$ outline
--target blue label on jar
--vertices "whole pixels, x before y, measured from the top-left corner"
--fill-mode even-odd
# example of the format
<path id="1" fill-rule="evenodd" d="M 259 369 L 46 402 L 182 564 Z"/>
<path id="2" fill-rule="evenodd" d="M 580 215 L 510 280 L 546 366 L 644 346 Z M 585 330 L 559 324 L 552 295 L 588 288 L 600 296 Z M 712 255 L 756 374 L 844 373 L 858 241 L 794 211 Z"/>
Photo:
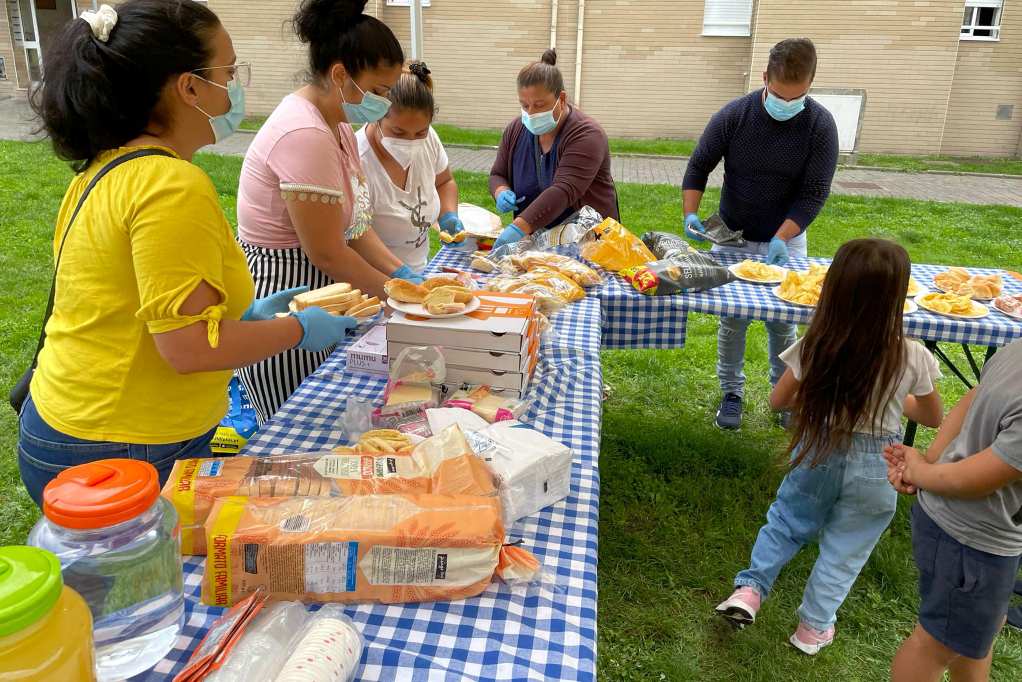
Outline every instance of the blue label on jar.
<path id="1" fill-rule="evenodd" d="M 350 592 L 354 592 L 356 588 L 356 578 L 358 554 L 358 543 L 353 541 L 348 543 L 347 569 L 346 574 L 346 591 Z"/>

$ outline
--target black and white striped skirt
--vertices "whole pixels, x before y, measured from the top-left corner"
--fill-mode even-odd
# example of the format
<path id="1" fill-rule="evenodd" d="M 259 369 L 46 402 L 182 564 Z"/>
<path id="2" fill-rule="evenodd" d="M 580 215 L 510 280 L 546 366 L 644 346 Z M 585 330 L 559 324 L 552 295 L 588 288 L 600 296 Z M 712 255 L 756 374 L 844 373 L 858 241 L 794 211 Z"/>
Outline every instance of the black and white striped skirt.
<path id="1" fill-rule="evenodd" d="M 240 377 L 255 408 L 260 425 L 270 418 L 307 377 L 329 356 L 331 351 L 312 353 L 295 348 L 238 371 Z M 323 287 L 333 283 L 331 278 L 316 268 L 301 248 L 272 249 L 255 246 L 239 240 L 255 283 L 256 297 L 261 298 L 281 290 L 305 285 L 312 289 Z"/>

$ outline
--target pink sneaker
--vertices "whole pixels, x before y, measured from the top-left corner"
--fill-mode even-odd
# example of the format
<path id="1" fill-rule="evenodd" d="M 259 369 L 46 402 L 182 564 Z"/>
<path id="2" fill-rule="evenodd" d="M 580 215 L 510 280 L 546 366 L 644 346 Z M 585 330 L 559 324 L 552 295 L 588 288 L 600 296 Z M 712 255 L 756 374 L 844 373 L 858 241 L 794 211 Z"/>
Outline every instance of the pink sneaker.
<path id="1" fill-rule="evenodd" d="M 824 648 L 832 643 L 835 635 L 835 628 L 832 626 L 823 631 L 814 629 L 801 620 L 796 631 L 790 638 L 789 641 L 795 648 L 808 655 L 814 655 Z"/>
<path id="2" fill-rule="evenodd" d="M 715 610 L 738 627 L 742 628 L 753 623 L 762 601 L 760 594 L 756 588 L 748 586 L 743 586 L 737 588 L 728 599 L 717 606 Z"/>

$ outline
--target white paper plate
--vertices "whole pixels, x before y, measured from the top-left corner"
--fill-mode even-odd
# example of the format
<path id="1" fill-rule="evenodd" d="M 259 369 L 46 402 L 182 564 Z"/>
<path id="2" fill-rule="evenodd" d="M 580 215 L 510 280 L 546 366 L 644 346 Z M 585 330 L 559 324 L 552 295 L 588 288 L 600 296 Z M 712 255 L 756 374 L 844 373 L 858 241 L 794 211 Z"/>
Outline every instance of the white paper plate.
<path id="1" fill-rule="evenodd" d="M 955 295 L 960 295 L 955 292 L 942 287 L 937 284 L 935 280 L 933 282 L 933 287 L 938 291 L 944 293 L 949 293 Z M 975 296 L 971 296 L 972 300 L 977 301 L 988 302 L 994 300 L 995 297 L 986 297 L 986 298 Z M 923 292 L 924 294 L 927 292 Z"/>
<path id="2" fill-rule="evenodd" d="M 778 266 L 776 266 L 780 272 L 778 278 L 766 280 L 753 279 L 742 275 L 738 270 L 739 264 L 731 264 L 728 268 L 731 273 L 740 280 L 751 283 L 758 284 L 780 284 L 786 276 L 787 270 Z"/>
<path id="3" fill-rule="evenodd" d="M 915 284 L 916 283 L 918 287 L 917 291 L 913 292 L 909 289 L 906 293 L 906 298 L 913 299 L 917 296 L 927 294 L 925 293 L 930 293 L 928 289 L 916 280 Z"/>
<path id="4" fill-rule="evenodd" d="M 997 306 L 996 301 L 990 306 L 995 310 L 1008 317 L 1014 320 L 1022 321 L 1022 311 L 1015 313 L 1010 313 L 1002 309 Z"/>
<path id="5" fill-rule="evenodd" d="M 439 315 L 430 313 L 420 304 L 405 303 L 397 301 L 392 298 L 388 298 L 387 305 L 393 309 L 409 315 L 426 318 L 435 319 L 442 319 L 463 316 L 476 310 L 480 307 L 480 299 L 474 296 L 471 301 L 467 303 L 465 308 L 460 312 Z"/>
<path id="6" fill-rule="evenodd" d="M 780 286 L 775 286 L 771 291 L 777 298 L 790 304 L 798 306 L 805 307 L 816 308 L 815 304 L 809 304 L 799 303 L 795 301 L 790 300 L 780 295 Z"/>
<path id="7" fill-rule="evenodd" d="M 910 299 L 905 301 L 905 309 L 903 313 L 905 315 L 913 314 L 919 310 L 919 306 L 915 301 Z"/>
<path id="8" fill-rule="evenodd" d="M 923 309 L 934 314 L 940 315 L 951 318 L 968 320 L 979 319 L 985 317 L 989 314 L 989 308 L 983 304 L 974 302 L 974 306 L 977 305 L 982 308 L 982 312 L 974 315 L 962 315 L 951 313 L 944 313 L 933 310 L 925 305 L 922 299 L 926 294 L 921 294 L 914 299 L 918 306 Z"/>

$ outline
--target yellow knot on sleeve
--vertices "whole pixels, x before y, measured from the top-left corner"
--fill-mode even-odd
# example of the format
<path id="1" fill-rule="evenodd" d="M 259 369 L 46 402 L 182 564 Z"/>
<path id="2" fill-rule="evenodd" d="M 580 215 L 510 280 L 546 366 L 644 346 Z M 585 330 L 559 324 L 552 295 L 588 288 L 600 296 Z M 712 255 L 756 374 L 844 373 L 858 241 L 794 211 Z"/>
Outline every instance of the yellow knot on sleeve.
<path id="1" fill-rule="evenodd" d="M 218 348 L 220 339 L 220 322 L 223 318 L 226 307 L 222 306 L 212 306 L 205 311 L 203 317 L 205 317 L 207 324 L 207 335 L 209 346 L 214 349 Z"/>

